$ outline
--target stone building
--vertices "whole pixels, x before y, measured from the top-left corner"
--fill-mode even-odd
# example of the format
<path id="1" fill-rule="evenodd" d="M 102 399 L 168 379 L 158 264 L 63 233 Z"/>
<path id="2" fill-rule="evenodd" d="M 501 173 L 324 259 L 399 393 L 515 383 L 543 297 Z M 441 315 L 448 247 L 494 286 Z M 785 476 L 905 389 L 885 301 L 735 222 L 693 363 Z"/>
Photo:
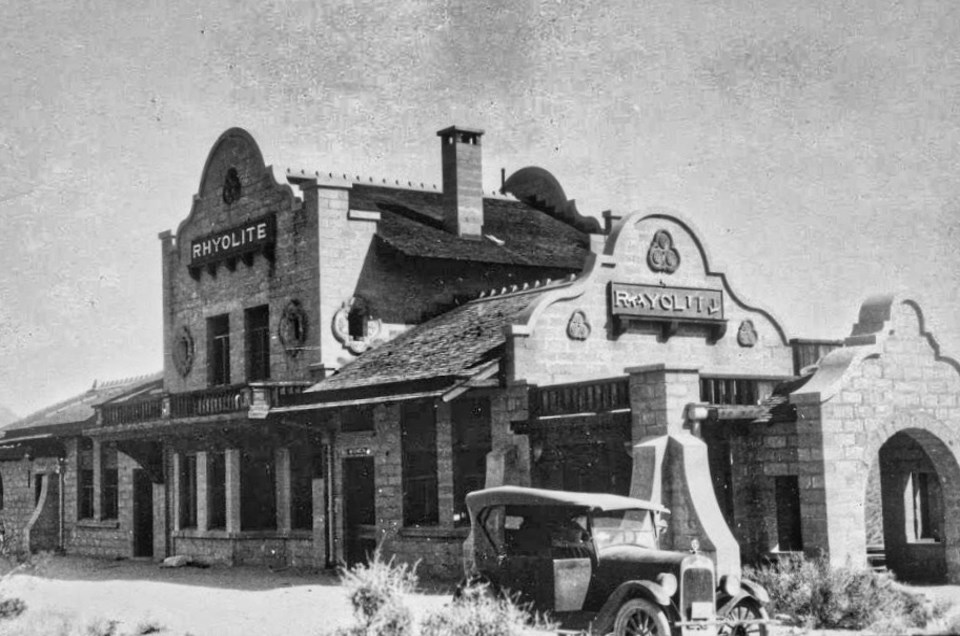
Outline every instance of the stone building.
<path id="1" fill-rule="evenodd" d="M 453 127 L 440 131 L 443 189 L 268 167 L 251 135 L 237 128 L 226 131 L 211 149 L 192 208 L 176 232 L 161 233 L 165 357 L 163 378 L 96 401 L 93 415 L 48 433 L 56 441 L 38 452 L 56 465 L 65 503 L 58 508 L 67 551 L 159 558 L 174 554 L 232 563 L 326 566 L 360 561 L 377 545 L 435 575 L 457 577 L 469 531 L 463 497 L 472 489 L 506 483 L 625 493 L 661 502 L 673 511 L 667 543 L 684 550 L 695 536 L 725 572 L 773 554 L 826 552 L 834 562 L 866 563 L 868 554 L 885 552 L 888 565 L 904 578 L 960 581 L 960 536 L 955 519 L 960 367 L 941 353 L 915 301 L 893 297 L 868 299 L 849 337 L 832 341 L 789 339 L 771 313 L 744 300 L 708 255 L 707 240 L 682 216 L 665 209 L 605 217 L 603 225 L 580 214 L 549 172 L 526 167 L 504 180 L 501 196 L 482 193 L 482 131 Z M 25 460 L 19 441 L 3 438 L 9 457 L 0 467 L 6 485 Z"/>

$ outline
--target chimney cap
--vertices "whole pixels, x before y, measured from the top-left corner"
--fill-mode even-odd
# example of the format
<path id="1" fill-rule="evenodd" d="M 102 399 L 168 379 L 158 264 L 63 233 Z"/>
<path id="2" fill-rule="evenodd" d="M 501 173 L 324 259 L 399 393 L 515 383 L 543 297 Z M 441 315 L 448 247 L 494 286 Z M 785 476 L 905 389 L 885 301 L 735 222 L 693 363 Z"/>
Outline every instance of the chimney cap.
<path id="1" fill-rule="evenodd" d="M 465 133 L 469 135 L 474 135 L 478 137 L 484 134 L 484 130 L 480 129 L 453 125 L 441 130 L 437 132 L 437 136 L 445 137 L 453 135 L 457 133 Z"/>

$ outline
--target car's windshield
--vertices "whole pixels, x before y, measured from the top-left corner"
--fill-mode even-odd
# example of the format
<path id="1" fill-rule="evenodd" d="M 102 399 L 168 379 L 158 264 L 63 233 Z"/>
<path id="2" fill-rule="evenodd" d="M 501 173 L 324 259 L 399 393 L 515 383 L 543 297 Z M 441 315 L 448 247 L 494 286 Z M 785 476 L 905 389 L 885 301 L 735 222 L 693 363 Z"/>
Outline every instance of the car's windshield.
<path id="1" fill-rule="evenodd" d="M 636 509 L 625 510 L 607 511 L 595 513 L 592 520 L 593 536 L 599 549 L 620 545 L 629 545 L 647 548 L 657 548 L 656 530 L 652 512 L 648 510 Z"/>

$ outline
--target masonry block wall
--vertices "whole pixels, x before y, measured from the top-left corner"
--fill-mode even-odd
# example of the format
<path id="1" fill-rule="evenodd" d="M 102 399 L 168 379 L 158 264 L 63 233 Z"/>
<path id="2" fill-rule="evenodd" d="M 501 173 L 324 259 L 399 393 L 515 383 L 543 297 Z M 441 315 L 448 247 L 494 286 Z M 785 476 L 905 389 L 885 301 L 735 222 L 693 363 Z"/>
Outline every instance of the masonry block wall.
<path id="1" fill-rule="evenodd" d="M 614 370 L 659 363 L 671 368 L 689 366 L 693 360 L 702 374 L 728 374 L 789 377 L 793 374 L 792 351 L 785 339 L 781 328 L 770 315 L 741 302 L 723 276 L 712 271 L 701 242 L 685 222 L 669 214 L 636 214 L 625 219 L 620 229 L 609 237 L 595 264 L 576 283 L 546 296 L 526 337 L 512 339 L 515 379 L 542 385 L 602 378 L 620 374 Z M 716 341 L 708 328 L 694 324 L 680 325 L 675 335 L 665 338 L 659 325 L 621 320 L 612 316 L 610 310 L 610 286 L 611 282 L 685 288 L 722 290 L 727 332 Z M 647 254 L 654 236 L 659 230 L 668 230 L 680 258 L 680 267 L 672 274 L 652 271 L 647 263 Z M 582 311 L 590 328 L 586 339 L 571 338 L 567 329 L 574 311 Z M 749 346 L 742 344 L 738 334 L 747 322 L 755 335 Z M 698 401 L 699 395 L 695 391 L 689 401 Z"/>
<path id="2" fill-rule="evenodd" d="M 956 483 L 960 476 L 957 452 L 960 447 L 960 405 L 960 372 L 954 360 L 940 357 L 933 338 L 924 329 L 919 309 L 913 301 L 892 302 L 889 316 L 874 340 L 849 342 L 846 356 L 861 351 L 826 395 L 810 393 L 790 397 L 800 410 L 804 428 L 816 429 L 823 438 L 810 445 L 812 451 L 819 447 L 823 456 L 823 481 L 811 484 L 803 520 L 815 519 L 819 530 L 810 539 L 813 546 L 829 551 L 831 562 L 863 564 L 866 552 L 866 496 L 871 468 L 884 444 L 898 433 L 903 433 L 920 445 L 933 464 L 941 484 Z M 960 495 L 954 488 L 945 488 L 943 494 L 945 559 L 948 581 L 960 581 Z M 829 355 L 839 359 L 843 349 Z M 895 505 L 884 496 L 884 505 Z M 862 349 L 848 350 L 859 345 Z"/>
<path id="3" fill-rule="evenodd" d="M 20 460 L 10 460 L 0 461 L 0 474 L 3 484 L 3 505 L 0 515 L 3 525 L 3 545 L 4 549 L 15 553 L 23 549 L 24 543 L 23 531 L 36 507 L 35 499 L 34 478 L 35 472 L 33 462 L 25 458 Z"/>
<path id="4" fill-rule="evenodd" d="M 164 240 L 165 306 L 166 343 L 164 385 L 167 390 L 174 393 L 208 387 L 208 348 L 206 319 L 225 314 L 229 316 L 231 384 L 246 381 L 246 348 L 244 344 L 244 310 L 263 305 L 269 305 L 270 361 L 270 379 L 309 380 L 309 366 L 319 359 L 319 290 L 317 284 L 317 219 L 296 199 L 290 186 L 276 182 L 271 171 L 266 168 L 258 146 L 248 134 L 238 129 L 232 129 L 224 134 L 211 151 L 191 213 L 178 229 L 175 239 Z M 224 232 L 267 214 L 276 214 L 276 243 L 270 259 L 265 253 L 256 253 L 250 265 L 237 258 L 190 272 L 191 242 L 215 232 Z M 307 316 L 306 340 L 296 355 L 288 354 L 279 338 L 280 321 L 284 311 L 293 300 L 299 302 Z M 185 376 L 178 372 L 170 358 L 174 335 L 185 327 L 190 331 L 194 345 L 193 365 Z M 239 199 L 228 204 L 223 194 L 226 176 L 231 169 L 236 171 L 241 187 Z"/>

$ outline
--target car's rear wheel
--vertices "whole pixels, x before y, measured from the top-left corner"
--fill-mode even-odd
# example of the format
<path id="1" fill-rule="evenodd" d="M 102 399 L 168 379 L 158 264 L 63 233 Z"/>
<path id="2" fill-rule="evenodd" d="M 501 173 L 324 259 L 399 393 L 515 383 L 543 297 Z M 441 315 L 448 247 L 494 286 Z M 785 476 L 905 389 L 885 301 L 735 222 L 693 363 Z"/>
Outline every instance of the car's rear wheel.
<path id="1" fill-rule="evenodd" d="M 670 629 L 667 617 L 661 609 L 646 599 L 636 598 L 627 601 L 619 609 L 614 622 L 614 636 L 670 636 Z"/>
<path id="2" fill-rule="evenodd" d="M 745 599 L 735 605 L 723 616 L 719 617 L 722 622 L 718 631 L 718 636 L 768 636 L 767 624 L 752 622 L 759 620 L 768 620 L 768 615 L 765 609 L 752 599 Z"/>

